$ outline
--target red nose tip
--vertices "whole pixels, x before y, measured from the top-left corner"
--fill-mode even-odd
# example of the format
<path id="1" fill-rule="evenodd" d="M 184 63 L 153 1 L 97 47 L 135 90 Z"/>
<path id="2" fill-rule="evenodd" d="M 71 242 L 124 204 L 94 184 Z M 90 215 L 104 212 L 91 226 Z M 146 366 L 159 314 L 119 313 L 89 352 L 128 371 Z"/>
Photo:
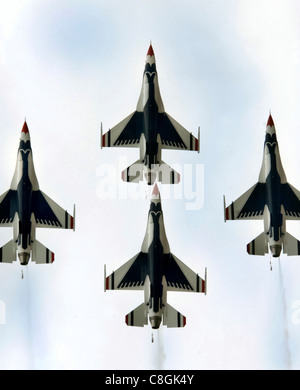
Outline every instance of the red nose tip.
<path id="1" fill-rule="evenodd" d="M 150 44 L 147 54 L 147 56 L 154 56 L 154 53 L 152 45 Z"/>
<path id="2" fill-rule="evenodd" d="M 158 196 L 159 194 L 159 190 L 157 185 L 156 182 L 153 190 L 152 195 Z"/>
<path id="3" fill-rule="evenodd" d="M 23 126 L 22 129 L 21 133 L 25 133 L 25 134 L 29 133 L 29 131 L 26 121 L 25 121 Z"/>
<path id="4" fill-rule="evenodd" d="M 267 126 L 274 127 L 274 124 L 273 119 L 271 115 L 271 113 L 268 119 Z"/>

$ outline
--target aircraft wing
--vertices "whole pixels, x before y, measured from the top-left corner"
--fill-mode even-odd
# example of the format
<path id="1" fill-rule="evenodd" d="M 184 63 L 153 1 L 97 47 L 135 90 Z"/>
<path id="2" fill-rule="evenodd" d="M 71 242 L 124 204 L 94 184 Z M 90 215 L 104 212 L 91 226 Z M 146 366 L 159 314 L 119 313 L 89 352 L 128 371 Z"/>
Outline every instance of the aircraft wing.
<path id="1" fill-rule="evenodd" d="M 184 150 L 199 151 L 199 140 L 195 137 L 183 127 L 174 119 L 166 113 L 162 113 L 158 115 L 158 132 L 160 133 L 162 144 L 162 148 L 167 149 L 179 149 Z"/>
<path id="2" fill-rule="evenodd" d="M 167 282 L 167 290 L 170 291 L 192 292 L 205 293 L 206 295 L 206 276 L 204 280 L 197 274 L 188 267 L 173 254 L 169 254 L 164 257 L 163 271 Z"/>
<path id="3" fill-rule="evenodd" d="M 281 199 L 284 209 L 287 221 L 288 220 L 295 220 L 300 219 L 300 193 L 297 189 L 290 185 L 291 184 L 285 183 L 287 184 L 282 184 L 281 189 Z"/>
<path id="4" fill-rule="evenodd" d="M 145 280 L 148 272 L 147 258 L 147 254 L 141 252 L 135 256 L 127 262 L 116 271 L 107 277 L 105 275 L 105 290 L 142 290 L 144 285 Z"/>
<path id="5" fill-rule="evenodd" d="M 36 221 L 36 227 L 56 228 L 69 229 L 75 229 L 75 224 L 74 217 L 72 216 L 49 197 L 44 193 L 39 190 L 37 191 L 33 191 L 32 196 L 32 212 L 34 214 Z"/>
<path id="6" fill-rule="evenodd" d="M 101 147 L 138 147 L 140 139 L 143 129 L 143 113 L 135 111 L 111 129 L 106 133 L 102 135 L 101 140 Z"/>
<path id="7" fill-rule="evenodd" d="M 266 183 L 257 183 L 235 201 L 229 206 L 225 210 L 225 220 L 246 219 L 251 219 L 255 220 L 262 219 L 263 217 L 264 208 L 266 203 Z"/>
<path id="8" fill-rule="evenodd" d="M 16 213 L 18 208 L 17 191 L 13 190 L 9 190 L 0 196 L 0 226 L 2 226 L 11 227 L 15 214 Z"/>

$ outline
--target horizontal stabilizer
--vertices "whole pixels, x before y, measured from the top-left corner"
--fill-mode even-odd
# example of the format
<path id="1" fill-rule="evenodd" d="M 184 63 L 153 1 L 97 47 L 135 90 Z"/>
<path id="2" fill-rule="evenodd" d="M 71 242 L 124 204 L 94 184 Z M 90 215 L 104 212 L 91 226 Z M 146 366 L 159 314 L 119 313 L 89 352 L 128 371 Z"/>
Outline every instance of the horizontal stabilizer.
<path id="1" fill-rule="evenodd" d="M 290 234 L 286 232 L 284 236 L 283 247 L 283 253 L 287 254 L 289 256 L 296 256 L 300 255 L 300 241 L 298 240 Z"/>
<path id="2" fill-rule="evenodd" d="M 144 164 L 142 164 L 140 160 L 137 160 L 137 161 L 124 170 L 122 172 L 121 177 L 124 182 L 138 183 L 143 180 Z"/>
<path id="3" fill-rule="evenodd" d="M 36 264 L 49 264 L 54 262 L 54 253 L 47 248 L 42 244 L 39 241 L 35 240 L 32 247 L 32 261 L 36 262 Z"/>
<path id="4" fill-rule="evenodd" d="M 169 328 L 176 328 L 185 327 L 186 323 L 186 317 L 184 316 L 168 304 L 165 305 L 163 316 L 163 325 L 168 327 Z"/>
<path id="5" fill-rule="evenodd" d="M 125 321 L 128 326 L 143 327 L 148 324 L 147 310 L 146 305 L 143 303 L 135 309 L 130 313 L 126 315 L 125 320 Z"/>
<path id="6" fill-rule="evenodd" d="M 159 167 L 159 182 L 161 182 L 163 184 L 178 184 L 180 181 L 180 174 L 173 169 L 168 165 L 162 161 L 161 165 Z"/>
<path id="7" fill-rule="evenodd" d="M 163 184 L 178 184 L 180 181 L 180 174 L 173 169 L 168 165 L 163 162 L 159 165 L 157 164 L 152 166 L 151 169 L 147 169 L 143 163 L 139 159 L 137 161 L 124 170 L 122 172 L 121 177 L 124 182 L 137 183 L 144 180 L 144 176 L 143 174 L 145 171 L 145 176 L 148 184 L 150 185 L 154 184 L 156 180 L 157 180 Z"/>
<path id="8" fill-rule="evenodd" d="M 261 234 L 250 243 L 247 246 L 247 251 L 249 255 L 256 255 L 263 256 L 268 253 L 268 242 L 266 233 L 262 232 L 264 233 Z"/>
<path id="9" fill-rule="evenodd" d="M 11 263 L 14 261 L 16 261 L 16 243 L 13 241 L 15 240 L 12 240 L 10 241 L 2 247 L 0 249 L 0 262 L 3 263 Z"/>

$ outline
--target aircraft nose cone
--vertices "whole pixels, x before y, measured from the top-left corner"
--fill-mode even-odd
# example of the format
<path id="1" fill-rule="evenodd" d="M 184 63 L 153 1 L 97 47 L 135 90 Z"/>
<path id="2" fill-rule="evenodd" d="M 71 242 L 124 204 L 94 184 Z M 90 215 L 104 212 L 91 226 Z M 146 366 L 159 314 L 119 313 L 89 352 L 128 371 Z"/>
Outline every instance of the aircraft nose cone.
<path id="1" fill-rule="evenodd" d="M 158 329 L 160 327 L 161 321 L 161 317 L 155 316 L 150 318 L 150 322 L 152 327 L 152 329 Z"/>
<path id="2" fill-rule="evenodd" d="M 21 252 L 23 253 L 19 253 L 18 255 L 20 262 L 20 264 L 24 266 L 28 264 L 30 258 L 30 254 L 26 252 Z"/>
<path id="3" fill-rule="evenodd" d="M 281 250 L 281 245 L 274 245 L 270 246 L 270 249 L 273 257 L 278 258 L 280 256 Z"/>
<path id="4" fill-rule="evenodd" d="M 158 188 L 157 184 L 155 182 L 155 184 L 151 197 L 151 201 L 156 203 L 160 203 L 161 202 L 159 189 Z"/>
<path id="5" fill-rule="evenodd" d="M 26 120 L 23 125 L 21 133 L 23 133 L 28 134 L 29 132 L 28 126 L 26 122 Z"/>
<path id="6" fill-rule="evenodd" d="M 154 52 L 153 49 L 152 44 L 150 44 L 147 54 L 147 56 L 154 56 Z"/>
<path id="7" fill-rule="evenodd" d="M 28 127 L 26 121 L 25 121 L 23 126 L 22 128 L 20 140 L 25 142 L 30 141 L 30 136 Z"/>
<path id="8" fill-rule="evenodd" d="M 274 127 L 274 122 L 272 117 L 270 113 L 267 124 L 267 126 Z"/>

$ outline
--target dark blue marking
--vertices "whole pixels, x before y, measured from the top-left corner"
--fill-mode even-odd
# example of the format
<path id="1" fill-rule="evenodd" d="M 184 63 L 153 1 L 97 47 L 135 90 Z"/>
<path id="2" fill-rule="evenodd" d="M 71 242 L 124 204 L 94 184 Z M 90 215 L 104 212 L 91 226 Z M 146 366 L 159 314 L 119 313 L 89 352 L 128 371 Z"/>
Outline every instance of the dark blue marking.
<path id="1" fill-rule="evenodd" d="M 247 216 L 251 216 L 255 210 L 255 214 L 260 215 L 263 213 L 265 205 L 267 200 L 266 195 L 266 184 L 264 183 L 257 183 L 257 184 L 252 193 L 248 199 L 248 200 L 238 215 L 237 218 L 239 218 Z M 232 210 L 231 208 L 232 216 L 234 219 L 234 207 L 232 203 Z"/>
<path id="2" fill-rule="evenodd" d="M 33 191 L 32 195 L 32 199 L 31 212 L 33 212 L 37 221 L 41 220 L 49 222 L 53 225 L 53 224 L 58 227 L 62 227 L 62 225 L 51 208 L 40 190 L 36 191 Z"/>

